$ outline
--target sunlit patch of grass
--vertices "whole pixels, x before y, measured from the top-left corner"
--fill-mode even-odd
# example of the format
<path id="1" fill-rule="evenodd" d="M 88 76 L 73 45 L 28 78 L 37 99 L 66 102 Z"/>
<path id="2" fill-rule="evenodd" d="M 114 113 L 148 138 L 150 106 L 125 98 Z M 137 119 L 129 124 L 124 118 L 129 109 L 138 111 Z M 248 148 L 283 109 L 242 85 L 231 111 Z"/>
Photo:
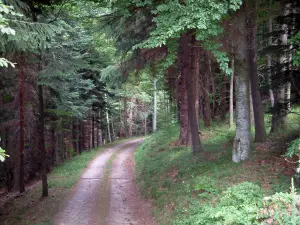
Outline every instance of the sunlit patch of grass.
<path id="1" fill-rule="evenodd" d="M 193 156 L 189 147 L 168 145 L 175 142 L 179 135 L 179 128 L 175 125 L 168 126 L 149 137 L 139 148 L 135 154 L 137 178 L 142 191 L 145 196 L 153 200 L 155 205 L 154 213 L 160 223 L 164 225 L 173 224 L 174 220 L 180 221 L 180 218 L 186 218 L 199 211 L 199 208 L 191 209 L 195 206 L 199 207 L 199 203 L 204 204 L 217 201 L 221 192 L 235 184 L 241 183 L 245 181 L 249 181 L 257 184 L 264 188 L 266 194 L 271 194 L 277 191 L 285 191 L 290 184 L 289 178 L 282 175 L 280 170 L 274 170 L 267 164 L 259 163 L 266 155 L 261 155 L 259 151 L 255 151 L 257 145 L 253 144 L 253 155 L 250 160 L 242 164 L 236 164 L 231 161 L 233 139 L 235 135 L 235 129 L 229 127 L 229 124 L 220 121 L 212 123 L 212 126 L 208 129 L 203 128 L 203 124 L 200 124 L 201 137 L 205 152 L 204 156 L 198 158 Z M 294 113 L 288 115 L 288 120 L 289 128 L 283 133 L 287 136 L 292 134 L 295 130 L 299 130 L 299 115 Z M 269 130 L 271 117 L 267 113 L 265 117 L 266 122 L 266 126 Z M 295 108 L 293 112 L 300 112 L 300 108 Z"/>

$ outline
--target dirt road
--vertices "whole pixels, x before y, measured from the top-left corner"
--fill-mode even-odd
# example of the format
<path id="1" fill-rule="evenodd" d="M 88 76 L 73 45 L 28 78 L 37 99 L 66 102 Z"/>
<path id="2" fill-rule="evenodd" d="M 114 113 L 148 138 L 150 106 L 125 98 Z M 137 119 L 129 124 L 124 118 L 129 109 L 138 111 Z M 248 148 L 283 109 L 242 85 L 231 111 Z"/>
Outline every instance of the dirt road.
<path id="1" fill-rule="evenodd" d="M 156 225 L 151 214 L 152 210 L 150 205 L 141 197 L 136 185 L 134 177 L 134 168 L 133 153 L 142 139 L 139 139 L 120 144 L 103 152 L 91 162 L 89 166 L 82 175 L 80 181 L 74 190 L 73 194 L 65 202 L 61 207 L 60 212 L 54 217 L 54 225 Z"/>

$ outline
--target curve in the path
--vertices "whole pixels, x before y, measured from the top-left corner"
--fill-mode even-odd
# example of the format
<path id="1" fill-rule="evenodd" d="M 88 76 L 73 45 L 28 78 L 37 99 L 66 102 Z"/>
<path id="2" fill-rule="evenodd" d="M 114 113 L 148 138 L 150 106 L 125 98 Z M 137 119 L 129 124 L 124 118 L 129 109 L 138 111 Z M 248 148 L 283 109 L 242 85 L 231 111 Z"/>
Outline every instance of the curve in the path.
<path id="1" fill-rule="evenodd" d="M 108 216 L 106 220 L 107 225 L 153 225 L 155 224 L 154 220 L 151 214 L 152 210 L 150 205 L 142 198 L 138 190 L 134 177 L 134 164 L 133 153 L 136 148 L 138 143 L 135 143 L 129 147 L 123 150 L 117 155 L 113 161 L 110 176 L 110 203 Z"/>
<path id="2" fill-rule="evenodd" d="M 83 174 L 71 197 L 63 204 L 59 213 L 54 218 L 54 225 L 114 225 L 129 224 L 139 225 L 148 224 L 150 225 L 154 224 L 151 213 L 151 207 L 141 198 L 134 182 L 133 153 L 139 143 L 142 139 L 126 142 L 106 150 L 93 160 Z M 153 223 L 145 223 L 142 221 L 150 221 L 150 219 Z"/>

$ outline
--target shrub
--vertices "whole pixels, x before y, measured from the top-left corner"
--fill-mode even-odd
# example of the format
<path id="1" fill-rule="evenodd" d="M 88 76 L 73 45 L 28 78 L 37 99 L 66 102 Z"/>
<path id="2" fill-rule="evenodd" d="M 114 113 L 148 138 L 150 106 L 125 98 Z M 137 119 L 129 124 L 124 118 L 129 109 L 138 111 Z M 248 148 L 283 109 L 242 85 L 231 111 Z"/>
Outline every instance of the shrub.
<path id="1" fill-rule="evenodd" d="M 215 205 L 209 204 L 199 207 L 198 213 L 194 215 L 190 216 L 186 220 L 177 221 L 176 224 L 187 224 L 210 225 L 246 225 L 259 224 L 256 220 L 258 212 L 263 206 L 263 190 L 257 185 L 249 182 L 246 182 L 233 186 L 222 192 L 221 196 L 218 202 Z"/>
<path id="2" fill-rule="evenodd" d="M 262 224 L 286 225 L 287 224 L 296 225 L 300 224 L 300 196 L 296 194 L 293 182 L 292 181 L 291 193 L 277 193 L 271 196 L 264 199 L 264 209 L 260 213 L 258 217 Z"/>
<path id="3" fill-rule="evenodd" d="M 288 157 L 293 157 L 295 155 L 299 156 L 300 152 L 300 138 L 298 138 L 291 142 L 291 144 L 289 145 L 287 153 L 284 155 Z"/>

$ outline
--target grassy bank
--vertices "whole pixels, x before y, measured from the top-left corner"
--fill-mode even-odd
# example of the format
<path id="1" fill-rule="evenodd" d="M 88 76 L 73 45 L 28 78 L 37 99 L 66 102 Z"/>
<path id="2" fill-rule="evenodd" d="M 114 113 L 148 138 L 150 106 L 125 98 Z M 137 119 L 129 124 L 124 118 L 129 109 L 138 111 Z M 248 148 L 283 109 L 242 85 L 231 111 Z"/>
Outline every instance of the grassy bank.
<path id="1" fill-rule="evenodd" d="M 254 196 L 260 193 L 259 188 L 260 186 L 264 195 L 269 195 L 279 191 L 288 191 L 290 186 L 290 176 L 294 165 L 287 163 L 281 156 L 286 149 L 288 140 L 295 138 L 295 135 L 299 135 L 299 115 L 290 113 L 288 122 L 290 126 L 288 130 L 277 135 L 273 135 L 267 143 L 253 145 L 253 156 L 250 160 L 242 164 L 236 164 L 231 161 L 233 138 L 235 134 L 235 130 L 229 128 L 228 124 L 220 123 L 214 123 L 210 129 L 204 129 L 201 136 L 205 150 L 205 156 L 200 158 L 193 157 L 190 149 L 184 146 L 173 146 L 178 137 L 179 129 L 177 125 L 172 125 L 162 129 L 148 138 L 135 154 L 137 176 L 139 184 L 144 195 L 152 200 L 155 206 L 154 213 L 161 225 L 176 224 L 178 225 L 187 224 L 193 225 L 198 224 L 224 224 L 206 220 L 204 219 L 210 216 L 204 214 L 221 204 L 225 191 L 234 185 L 248 181 L 259 186 L 246 183 L 243 187 L 247 194 L 248 188 L 253 188 L 253 194 Z M 267 129 L 269 129 L 270 123 L 270 116 L 266 116 L 266 123 Z M 233 222 L 228 224 L 238 224 Z M 299 113 L 298 109 L 294 110 Z"/>
<path id="2" fill-rule="evenodd" d="M 94 159 L 104 148 L 112 147 L 123 142 L 130 140 L 131 139 L 123 139 L 96 149 L 83 153 L 67 161 L 62 165 L 54 168 L 49 177 L 48 181 L 49 185 L 49 197 L 41 198 L 41 184 L 39 183 L 26 192 L 21 196 L 8 201 L 1 211 L 3 215 L 0 215 L 0 224 L 11 225 L 23 225 L 27 224 L 44 225 L 48 225 L 52 224 L 51 220 L 59 208 L 60 203 L 72 192 L 73 188 L 78 182 L 83 171 L 88 165 L 90 161 Z"/>

